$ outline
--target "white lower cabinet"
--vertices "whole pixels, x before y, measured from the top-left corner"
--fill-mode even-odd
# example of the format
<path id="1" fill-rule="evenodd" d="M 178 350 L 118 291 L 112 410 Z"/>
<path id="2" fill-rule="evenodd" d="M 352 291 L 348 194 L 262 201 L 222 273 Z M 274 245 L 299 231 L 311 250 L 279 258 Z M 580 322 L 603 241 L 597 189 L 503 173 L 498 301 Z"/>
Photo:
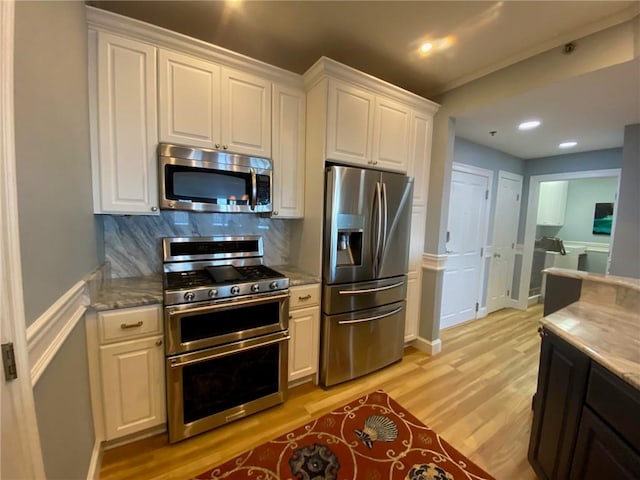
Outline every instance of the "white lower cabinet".
<path id="1" fill-rule="evenodd" d="M 162 326 L 162 311 L 160 305 L 147 306 L 95 312 L 87 315 L 87 338 L 91 386 L 92 403 L 97 437 L 102 440 L 112 440 L 163 425 L 166 421 L 165 379 L 164 368 L 164 340 Z"/>
<path id="2" fill-rule="evenodd" d="M 318 372 L 320 321 L 320 310 L 319 306 L 320 296 L 320 284 L 291 287 L 290 294 L 289 329 L 290 333 L 288 379 L 289 383 L 312 377 Z"/>

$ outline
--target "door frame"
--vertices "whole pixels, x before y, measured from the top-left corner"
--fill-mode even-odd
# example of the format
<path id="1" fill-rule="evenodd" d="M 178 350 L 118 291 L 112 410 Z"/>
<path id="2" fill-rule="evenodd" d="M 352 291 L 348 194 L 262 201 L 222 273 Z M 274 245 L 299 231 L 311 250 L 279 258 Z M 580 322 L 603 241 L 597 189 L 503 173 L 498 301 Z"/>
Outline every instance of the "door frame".
<path id="1" fill-rule="evenodd" d="M 535 240 L 535 236 L 540 183 L 547 181 L 570 180 L 593 178 L 613 177 L 617 177 L 616 202 L 619 202 L 619 187 L 620 183 L 621 169 L 606 169 L 558 173 L 532 176 L 530 177 L 525 229 L 522 255 L 521 272 L 518 299 L 518 308 L 522 310 L 527 310 L 528 302 L 531 272 Z M 613 246 L 613 238 L 615 231 L 617 213 L 617 209 L 614 209 L 614 213 L 609 258 L 610 260 Z"/>
<path id="2" fill-rule="evenodd" d="M 28 356 L 23 294 L 18 216 L 15 147 L 14 88 L 14 41 L 15 7 L 14 0 L 0 1 L 0 139 L 0 223 L 3 227 L 0 232 L 0 274 L 3 284 L 0 302 L 0 342 L 13 342 L 18 378 L 7 382 L 3 376 L 1 383 L 2 392 L 0 399 L 9 403 L 1 406 L 3 416 L 10 415 L 3 420 L 1 429 L 9 428 L 12 438 L 11 449 L 0 446 L 0 451 L 10 453 L 1 457 L 0 473 L 7 468 L 7 461 L 11 461 L 11 472 L 19 472 L 25 478 L 45 478 L 45 474 L 35 408 Z M 7 418 L 14 420 L 9 426 L 5 422 Z"/>
<path id="3" fill-rule="evenodd" d="M 522 195 L 522 191 L 524 183 L 524 176 L 516 173 L 503 170 L 499 170 L 498 175 L 498 180 L 496 188 L 496 201 L 492 213 L 494 220 L 491 245 L 489 247 L 488 267 L 489 271 L 487 283 L 487 295 L 485 299 L 485 307 L 488 313 L 489 307 L 488 305 L 489 301 L 488 293 L 491 282 L 491 278 L 494 273 L 493 264 L 492 265 L 495 246 L 495 238 L 497 219 L 494 217 L 498 209 L 498 204 L 500 188 L 500 182 L 502 178 L 520 182 L 520 207 L 518 213 L 518 220 L 517 224 L 519 225 L 523 200 Z M 496 311 L 502 308 L 508 308 L 510 307 L 517 308 L 518 302 L 512 298 L 513 293 L 512 289 L 512 293 L 506 301 L 504 305 L 495 310 Z M 517 239 L 518 233 L 516 224 L 516 237 L 514 242 L 514 246 L 512 272 L 512 286 L 515 273 L 515 261 L 517 253 Z"/>
<path id="4" fill-rule="evenodd" d="M 454 171 L 485 177 L 487 178 L 487 183 L 488 197 L 484 215 L 483 226 L 483 231 L 481 236 L 482 244 L 482 252 L 479 273 L 478 297 L 476 300 L 479 306 L 474 319 L 484 318 L 487 314 L 486 301 L 485 302 L 487 285 L 484 281 L 485 277 L 486 264 L 488 227 L 492 209 L 490 200 L 492 197 L 494 172 L 491 170 L 467 164 L 457 162 L 453 162 L 452 167 L 452 178 Z M 444 299 L 445 291 L 443 286 L 440 301 L 441 306 Z M 448 255 L 447 253 L 443 267 L 443 271 L 446 270 Z M 448 231 L 448 219 L 449 213 L 447 213 L 447 222 L 446 227 Z M 442 311 L 438 320 L 441 324 Z M 449 210 L 452 206 L 449 199 Z"/>

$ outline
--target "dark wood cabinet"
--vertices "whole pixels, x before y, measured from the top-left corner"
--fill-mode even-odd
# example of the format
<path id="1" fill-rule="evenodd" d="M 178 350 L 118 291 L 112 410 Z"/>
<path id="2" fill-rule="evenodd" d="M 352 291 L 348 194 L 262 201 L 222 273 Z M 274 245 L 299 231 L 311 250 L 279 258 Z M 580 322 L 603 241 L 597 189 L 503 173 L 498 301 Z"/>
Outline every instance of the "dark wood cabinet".
<path id="1" fill-rule="evenodd" d="M 528 455 L 530 463 L 540 479 L 549 480 L 568 479 L 583 404 L 585 396 L 590 361 L 585 355 L 557 336 L 543 330 L 537 390 L 534 401 L 534 414 Z"/>
<path id="2" fill-rule="evenodd" d="M 569 480 L 637 480 L 640 476 L 640 456 L 622 438 L 586 406 L 580 421 L 580 426 Z"/>
<path id="3" fill-rule="evenodd" d="M 533 404 L 533 421 L 528 455 L 530 463 L 539 478 L 545 480 L 636 480 L 640 479 L 640 392 L 629 384 L 607 370 L 569 343 L 554 334 L 543 329 L 537 392 Z"/>

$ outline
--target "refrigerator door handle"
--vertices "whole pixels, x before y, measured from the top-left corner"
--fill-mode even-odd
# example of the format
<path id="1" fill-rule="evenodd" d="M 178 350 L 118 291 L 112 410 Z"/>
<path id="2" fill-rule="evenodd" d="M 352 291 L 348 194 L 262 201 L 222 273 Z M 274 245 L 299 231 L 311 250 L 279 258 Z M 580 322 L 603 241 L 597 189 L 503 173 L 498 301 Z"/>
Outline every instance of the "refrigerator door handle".
<path id="1" fill-rule="evenodd" d="M 399 287 L 404 285 L 406 283 L 404 281 L 398 282 L 393 284 L 381 287 L 367 289 L 351 290 L 340 290 L 338 293 L 341 295 L 354 295 L 372 293 L 383 291 Z"/>
<path id="2" fill-rule="evenodd" d="M 387 238 L 388 208 L 387 199 L 386 184 L 382 182 L 381 214 L 382 220 L 381 239 L 378 256 L 378 264 L 380 269 L 382 265 L 387 244 Z"/>
<path id="3" fill-rule="evenodd" d="M 374 227 L 373 231 L 374 235 L 374 239 L 372 251 L 372 263 L 373 277 L 377 279 L 378 275 L 380 252 L 380 248 L 382 241 L 382 237 L 383 233 L 382 228 L 382 194 L 380 182 L 376 182 L 376 187 L 374 200 L 373 217 L 373 223 Z"/>
<path id="4" fill-rule="evenodd" d="M 388 317 L 396 314 L 403 310 L 403 307 L 398 307 L 392 311 L 384 314 L 354 320 L 350 320 L 338 321 L 338 325 L 345 325 L 361 323 L 374 321 L 380 319 Z"/>

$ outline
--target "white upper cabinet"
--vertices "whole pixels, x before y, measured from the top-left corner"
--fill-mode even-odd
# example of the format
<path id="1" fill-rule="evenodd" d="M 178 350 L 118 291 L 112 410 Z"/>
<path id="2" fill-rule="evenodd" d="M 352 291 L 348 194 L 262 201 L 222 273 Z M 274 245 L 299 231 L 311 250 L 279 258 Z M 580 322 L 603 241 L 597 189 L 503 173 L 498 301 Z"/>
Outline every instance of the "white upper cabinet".
<path id="1" fill-rule="evenodd" d="M 380 168 L 405 172 L 408 164 L 411 111 L 409 107 L 385 98 L 378 96 L 375 103 L 374 118 L 372 164 Z"/>
<path id="2" fill-rule="evenodd" d="M 303 90 L 282 85 L 274 84 L 273 92 L 272 151 L 273 173 L 273 216 L 280 218 L 301 218 L 304 214 L 304 183 L 305 127 L 306 97 Z"/>
<path id="3" fill-rule="evenodd" d="M 271 82 L 253 75 L 229 69 L 223 67 L 222 74 L 222 148 L 235 152 L 270 158 L 271 154 Z"/>
<path id="4" fill-rule="evenodd" d="M 550 181 L 540 183 L 540 189 L 537 216 L 537 225 L 548 226 L 561 226 L 564 224 L 568 189 L 568 181 Z"/>
<path id="5" fill-rule="evenodd" d="M 426 206 L 427 202 L 428 186 L 430 167 L 432 130 L 432 116 L 421 112 L 414 112 L 412 116 L 409 161 L 407 174 L 414 177 L 413 205 L 417 205 Z"/>
<path id="6" fill-rule="evenodd" d="M 89 75 L 90 85 L 90 104 L 94 213 L 129 214 L 158 214 L 156 151 L 157 143 L 156 49 L 151 45 L 104 32 L 91 32 L 89 37 L 90 67 Z"/>
<path id="7" fill-rule="evenodd" d="M 346 83 L 331 79 L 329 83 L 327 111 L 327 124 L 326 155 L 328 159 L 366 165 L 370 165 L 373 163 L 371 158 L 374 116 L 374 106 L 375 98 L 371 93 Z"/>
<path id="8" fill-rule="evenodd" d="M 160 140 L 167 143 L 214 148 L 216 143 L 221 144 L 220 85 L 221 67 L 216 64 L 166 50 L 159 50 L 159 61 Z"/>
<path id="9" fill-rule="evenodd" d="M 160 50 L 159 55 L 160 141 L 208 148 L 263 157 L 271 157 L 271 82 L 256 76 L 176 52 Z"/>
<path id="10" fill-rule="evenodd" d="M 318 161 L 332 161 L 370 168 L 406 173 L 412 169 L 420 175 L 421 191 L 428 167 L 417 163 L 429 160 L 432 118 L 438 106 L 428 100 L 322 56 L 304 75 L 307 92 L 307 160 L 319 166 Z"/>

